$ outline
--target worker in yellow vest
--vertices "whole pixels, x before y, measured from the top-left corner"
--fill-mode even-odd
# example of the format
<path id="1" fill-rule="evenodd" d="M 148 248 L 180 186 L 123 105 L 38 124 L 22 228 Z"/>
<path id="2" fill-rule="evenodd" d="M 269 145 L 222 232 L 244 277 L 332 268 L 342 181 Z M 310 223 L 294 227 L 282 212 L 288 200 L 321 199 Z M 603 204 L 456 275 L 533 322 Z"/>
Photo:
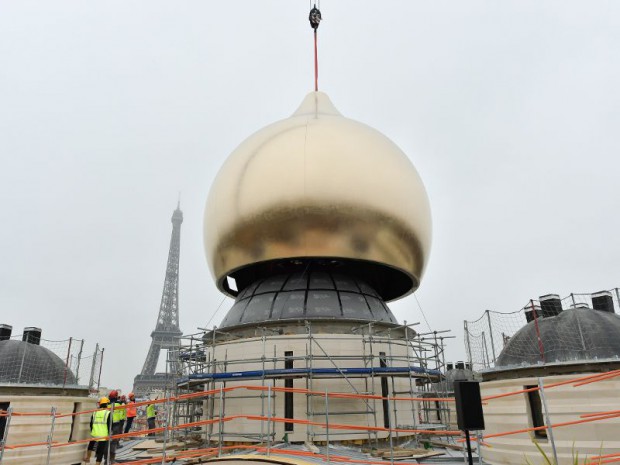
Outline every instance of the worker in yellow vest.
<path id="1" fill-rule="evenodd" d="M 92 414 L 90 422 L 91 437 L 93 438 L 89 443 L 84 459 L 85 464 L 90 462 L 90 461 L 93 450 L 95 450 L 96 462 L 97 464 L 101 464 L 103 457 L 107 458 L 108 439 L 111 429 L 111 417 L 108 408 L 110 401 L 107 397 L 102 397 L 99 401 L 99 409 Z"/>
<path id="2" fill-rule="evenodd" d="M 152 429 L 156 428 L 156 417 L 157 413 L 154 404 L 148 404 L 146 410 L 147 423 L 148 429 Z M 147 435 L 152 436 L 156 435 L 154 434 L 156 433 L 150 433 Z"/>
<path id="3" fill-rule="evenodd" d="M 120 422 L 121 424 L 120 430 L 120 434 L 124 432 L 124 428 L 127 417 L 127 413 L 126 406 L 127 400 L 125 395 L 121 395 L 120 399 L 120 403 L 122 407 L 120 411 L 121 415 L 120 414 L 121 418 Z M 118 448 L 122 448 L 122 445 L 119 445 Z"/>
<path id="4" fill-rule="evenodd" d="M 122 423 L 123 407 L 119 399 L 119 395 L 117 390 L 112 390 L 109 394 L 110 401 L 111 405 L 112 427 L 112 435 L 122 434 Z M 112 439 L 110 445 L 110 463 L 115 463 L 116 451 L 119 443 L 119 439 Z"/>

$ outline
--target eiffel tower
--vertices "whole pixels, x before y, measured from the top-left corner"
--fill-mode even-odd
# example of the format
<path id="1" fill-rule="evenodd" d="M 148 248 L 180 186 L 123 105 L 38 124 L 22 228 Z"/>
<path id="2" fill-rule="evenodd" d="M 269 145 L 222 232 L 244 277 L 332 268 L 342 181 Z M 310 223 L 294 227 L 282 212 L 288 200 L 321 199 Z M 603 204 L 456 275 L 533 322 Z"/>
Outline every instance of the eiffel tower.
<path id="1" fill-rule="evenodd" d="M 178 287 L 180 244 L 180 230 L 183 220 L 183 216 L 179 202 L 176 209 L 173 213 L 171 220 L 173 226 L 164 284 L 159 313 L 155 329 L 151 334 L 152 341 L 145 361 L 141 373 L 134 378 L 134 392 L 137 397 L 144 397 L 154 390 L 163 390 L 172 388 L 179 368 L 178 359 L 178 349 L 182 332 L 179 327 L 178 298 Z M 161 350 L 167 350 L 167 369 L 165 373 L 156 373 L 157 366 Z"/>

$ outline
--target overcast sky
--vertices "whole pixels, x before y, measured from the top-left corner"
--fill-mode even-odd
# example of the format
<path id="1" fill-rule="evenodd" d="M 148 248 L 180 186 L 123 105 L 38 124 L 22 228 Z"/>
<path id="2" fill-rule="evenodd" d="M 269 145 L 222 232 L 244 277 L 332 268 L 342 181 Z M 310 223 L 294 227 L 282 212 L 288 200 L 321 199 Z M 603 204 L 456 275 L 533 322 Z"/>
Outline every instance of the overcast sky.
<path id="1" fill-rule="evenodd" d="M 170 218 L 180 190 L 185 221 L 182 226 L 180 281 L 180 320 L 185 334 L 220 322 L 233 300 L 222 301 L 206 265 L 202 242 L 202 212 L 213 178 L 230 152 L 246 137 L 267 124 L 289 116 L 313 86 L 312 35 L 307 19 L 309 0 L 199 1 L 19 1 L 0 2 L 0 196 L 2 203 L 0 238 L 0 323 L 12 324 L 18 334 L 24 326 L 41 326 L 46 339 L 85 338 L 89 348 L 98 342 L 106 348 L 102 384 L 129 390 L 144 361 L 158 314 L 171 230 Z M 371 125 L 395 141 L 414 162 L 429 192 L 434 225 L 433 246 L 425 277 L 416 295 L 432 329 L 451 329 L 458 337 L 448 350 L 449 358 L 463 360 L 462 321 L 477 318 L 484 310 L 515 311 L 540 294 L 596 291 L 620 286 L 620 157 L 620 1 L 407 1 L 323 0 L 320 33 L 320 85 L 343 115 Z M 398 319 L 425 322 L 413 295 L 390 305 Z"/>

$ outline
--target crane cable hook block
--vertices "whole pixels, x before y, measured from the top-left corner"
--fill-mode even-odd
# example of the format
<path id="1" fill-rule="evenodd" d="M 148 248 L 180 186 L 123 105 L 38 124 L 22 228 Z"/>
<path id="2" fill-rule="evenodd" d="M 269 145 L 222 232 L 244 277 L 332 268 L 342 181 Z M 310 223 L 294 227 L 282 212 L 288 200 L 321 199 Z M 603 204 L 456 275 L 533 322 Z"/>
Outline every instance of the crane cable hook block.
<path id="1" fill-rule="evenodd" d="M 310 10 L 309 17 L 310 24 L 312 28 L 316 31 L 322 18 L 320 10 L 316 7 L 316 3 L 313 8 Z"/>

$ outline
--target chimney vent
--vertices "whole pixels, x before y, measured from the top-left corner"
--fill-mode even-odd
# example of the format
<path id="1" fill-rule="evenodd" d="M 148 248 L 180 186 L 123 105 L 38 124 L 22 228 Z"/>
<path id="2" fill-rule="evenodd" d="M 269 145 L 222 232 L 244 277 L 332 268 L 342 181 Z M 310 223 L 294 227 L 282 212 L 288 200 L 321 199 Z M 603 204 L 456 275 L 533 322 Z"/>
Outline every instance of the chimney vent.
<path id="1" fill-rule="evenodd" d="M 542 318 L 541 310 L 540 306 L 536 305 L 535 304 L 533 309 L 531 305 L 529 305 L 524 308 L 525 312 L 525 315 L 527 323 L 534 321 L 535 317 L 538 319 Z"/>
<path id="2" fill-rule="evenodd" d="M 450 371 L 454 369 L 454 364 L 450 362 L 449 361 L 446 365 L 447 367 L 446 371 Z"/>
<path id="3" fill-rule="evenodd" d="M 612 295 L 610 291 L 600 291 L 591 295 L 592 303 L 594 310 L 602 311 L 612 313 L 614 313 L 614 307 Z"/>
<path id="4" fill-rule="evenodd" d="M 465 365 L 463 361 L 460 361 L 456 362 L 456 369 L 465 369 Z"/>
<path id="5" fill-rule="evenodd" d="M 26 327 L 23 332 L 22 341 L 24 341 L 32 344 L 39 345 L 41 337 L 42 331 L 40 328 L 32 327 Z"/>
<path id="6" fill-rule="evenodd" d="M 0 341 L 9 340 L 12 334 L 12 326 L 7 324 L 0 324 Z"/>
<path id="7" fill-rule="evenodd" d="M 540 296 L 539 298 L 541 309 L 542 317 L 545 318 L 551 317 L 559 315 L 562 311 L 562 304 L 559 295 L 555 294 L 547 294 L 549 295 Z"/>

